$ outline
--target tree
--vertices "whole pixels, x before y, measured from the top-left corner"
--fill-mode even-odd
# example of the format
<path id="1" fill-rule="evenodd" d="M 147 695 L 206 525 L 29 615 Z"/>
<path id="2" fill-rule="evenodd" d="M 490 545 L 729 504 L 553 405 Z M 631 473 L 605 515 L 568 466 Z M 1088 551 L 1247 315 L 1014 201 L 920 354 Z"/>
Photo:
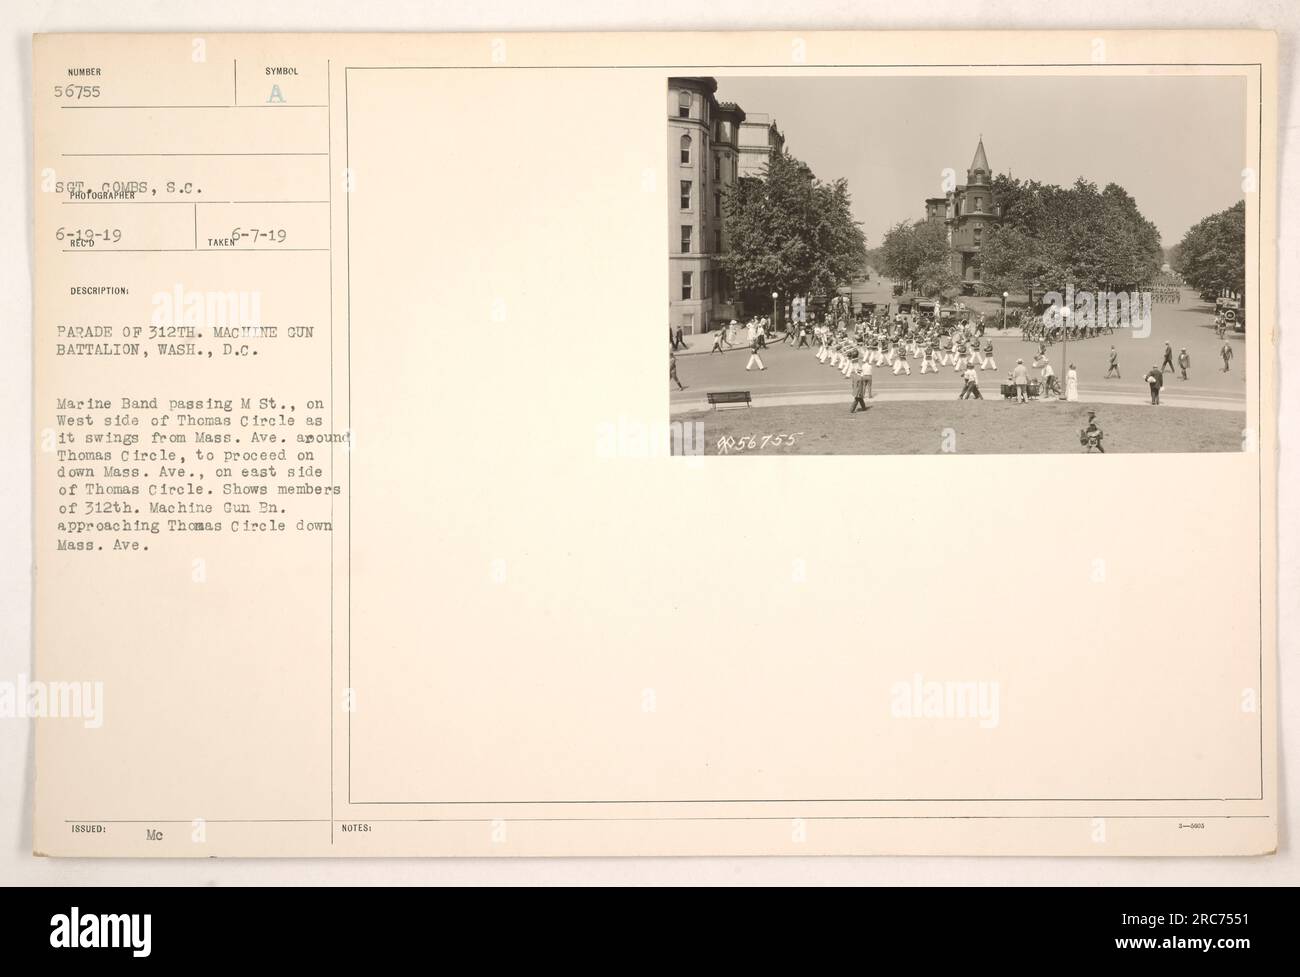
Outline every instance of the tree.
<path id="1" fill-rule="evenodd" d="M 1128 290 L 1150 282 L 1159 270 L 1161 261 L 1160 236 L 1154 225 L 1142 215 L 1130 193 L 1113 183 L 1099 191 L 1095 184 L 1080 178 L 1069 189 L 1000 175 L 994 179 L 994 196 L 1002 213 L 999 225 L 990 231 L 981 256 L 984 281 L 992 289 L 1063 290 L 1068 283 L 1081 290 Z"/>
<path id="2" fill-rule="evenodd" d="M 847 181 L 840 179 L 829 183 L 818 180 L 807 165 L 783 151 L 772 154 L 764 178 L 742 178 L 724 192 L 724 224 L 731 249 L 721 258 L 722 266 L 746 302 L 765 309 L 772 293 L 829 296 L 860 273 L 866 264 L 865 239 L 859 224 L 853 219 Z"/>
<path id="3" fill-rule="evenodd" d="M 988 229 L 980 254 L 983 287 L 989 292 L 1045 290 L 1044 283 L 1047 277 L 1048 266 L 1038 241 L 1020 228 L 1009 225 L 996 225 Z"/>
<path id="4" fill-rule="evenodd" d="M 1226 289 L 1241 295 L 1245 290 L 1245 204 L 1244 199 L 1224 211 L 1208 216 L 1189 229 L 1171 255 L 1171 266 L 1206 299 L 1211 299 Z"/>
<path id="5" fill-rule="evenodd" d="M 902 222 L 891 228 L 886 234 L 880 250 L 886 274 L 897 281 L 910 284 L 927 297 L 953 297 L 960 292 L 960 278 L 953 269 L 951 249 L 944 224 L 936 220 L 924 220 L 913 223 Z"/>

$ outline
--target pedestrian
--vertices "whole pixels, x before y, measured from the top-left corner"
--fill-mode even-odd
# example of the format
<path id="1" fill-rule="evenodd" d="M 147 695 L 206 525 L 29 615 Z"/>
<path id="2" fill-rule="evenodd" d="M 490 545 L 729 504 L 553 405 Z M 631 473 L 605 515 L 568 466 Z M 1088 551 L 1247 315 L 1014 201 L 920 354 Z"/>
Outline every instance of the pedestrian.
<path id="1" fill-rule="evenodd" d="M 1080 431 L 1080 443 L 1085 447 L 1085 453 L 1091 452 L 1094 448 L 1101 453 L 1106 453 L 1103 444 L 1103 431 L 1096 422 L 1096 415 L 1094 411 L 1089 410 L 1086 427 Z"/>
<path id="2" fill-rule="evenodd" d="M 966 399 L 971 396 L 974 399 L 983 399 L 979 387 L 978 373 L 972 362 L 963 373 L 964 385 L 959 399 Z"/>
<path id="3" fill-rule="evenodd" d="M 851 408 L 850 413 L 855 413 L 859 406 L 865 411 L 867 407 L 865 400 L 869 379 L 859 368 L 852 377 L 852 387 L 854 398 Z"/>
<path id="4" fill-rule="evenodd" d="M 1224 364 L 1222 372 L 1229 373 L 1230 366 L 1230 362 L 1234 354 L 1231 346 L 1229 342 L 1225 340 L 1221 349 L 1220 354 Z"/>
<path id="5" fill-rule="evenodd" d="M 1066 377 L 1065 388 L 1065 393 L 1067 402 L 1077 402 L 1078 398 L 1078 378 L 1075 366 L 1071 363 L 1068 368 Z"/>
<path id="6" fill-rule="evenodd" d="M 762 372 L 765 368 L 759 354 L 761 337 L 756 335 L 751 345 L 751 355 L 747 363 L 746 371 L 749 371 L 756 362 L 759 369 Z"/>
<path id="7" fill-rule="evenodd" d="M 670 347 L 670 380 L 676 384 L 678 389 L 682 390 L 686 389 L 679 379 L 677 371 L 677 363 L 675 353 Z"/>
<path id="8" fill-rule="evenodd" d="M 725 329 L 721 328 L 716 333 L 712 348 L 709 355 L 711 356 L 713 352 L 724 353 L 723 345 L 725 341 Z"/>
<path id="9" fill-rule="evenodd" d="M 1024 364 L 1023 359 L 1018 359 L 1017 363 L 1012 372 L 1012 378 L 1016 391 L 1016 404 L 1028 403 L 1028 371 Z"/>
<path id="10" fill-rule="evenodd" d="M 1178 364 L 1181 371 L 1181 379 L 1185 381 L 1188 380 L 1188 369 L 1190 365 L 1190 358 L 1185 346 L 1180 351 L 1178 358 Z"/>
<path id="11" fill-rule="evenodd" d="M 1053 368 L 1049 362 L 1044 362 L 1042 367 L 1041 376 L 1043 383 L 1043 396 L 1045 400 L 1049 395 L 1059 398 L 1060 391 Z"/>
<path id="12" fill-rule="evenodd" d="M 1117 378 L 1122 379 L 1118 365 L 1118 354 L 1114 345 L 1111 345 L 1109 352 L 1109 366 L 1105 378 L 1109 379 L 1112 374 Z"/>
<path id="13" fill-rule="evenodd" d="M 1162 373 L 1166 365 L 1171 373 L 1176 372 L 1173 360 L 1172 348 L 1169 342 L 1165 342 L 1164 354 L 1161 366 Z"/>
<path id="14" fill-rule="evenodd" d="M 1159 405 L 1160 392 L 1163 384 L 1163 370 L 1159 365 L 1154 365 L 1144 378 L 1149 385 L 1152 405 Z"/>
<path id="15" fill-rule="evenodd" d="M 870 360 L 864 356 L 861 361 L 858 368 L 859 375 L 865 378 L 865 384 L 866 394 L 868 399 L 873 399 L 873 369 Z"/>

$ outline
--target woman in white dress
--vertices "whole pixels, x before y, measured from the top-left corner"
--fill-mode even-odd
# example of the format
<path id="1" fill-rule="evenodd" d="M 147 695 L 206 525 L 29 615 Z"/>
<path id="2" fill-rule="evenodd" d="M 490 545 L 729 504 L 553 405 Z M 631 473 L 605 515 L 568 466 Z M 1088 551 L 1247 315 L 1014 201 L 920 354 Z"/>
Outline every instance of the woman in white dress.
<path id="1" fill-rule="evenodd" d="M 1077 373 L 1074 364 L 1070 364 L 1067 373 L 1065 386 L 1066 400 L 1069 402 L 1074 402 L 1078 400 L 1078 384 Z"/>

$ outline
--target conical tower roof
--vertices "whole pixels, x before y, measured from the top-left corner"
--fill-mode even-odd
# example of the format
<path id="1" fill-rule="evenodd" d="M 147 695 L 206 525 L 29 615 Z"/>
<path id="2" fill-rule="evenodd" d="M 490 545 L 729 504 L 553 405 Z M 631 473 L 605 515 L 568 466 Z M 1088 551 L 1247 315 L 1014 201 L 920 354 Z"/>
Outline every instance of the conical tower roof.
<path id="1" fill-rule="evenodd" d="M 970 168 L 971 171 L 978 171 L 991 172 L 983 144 L 981 134 Z"/>

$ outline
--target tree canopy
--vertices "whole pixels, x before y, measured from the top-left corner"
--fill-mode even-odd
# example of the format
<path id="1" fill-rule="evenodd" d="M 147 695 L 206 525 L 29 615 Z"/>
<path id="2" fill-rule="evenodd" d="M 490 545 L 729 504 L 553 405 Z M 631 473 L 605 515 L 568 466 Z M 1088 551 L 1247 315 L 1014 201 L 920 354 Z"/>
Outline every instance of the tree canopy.
<path id="1" fill-rule="evenodd" d="M 783 151 L 772 154 L 765 178 L 742 178 L 724 192 L 724 222 L 730 250 L 721 259 L 724 270 L 746 301 L 759 303 L 774 290 L 785 296 L 795 294 L 828 296 L 861 273 L 866 261 L 865 239 L 859 224 L 853 219 L 847 181 L 841 178 L 830 183 L 818 180 L 806 164 Z"/>
<path id="2" fill-rule="evenodd" d="M 896 281 L 907 283 L 927 297 L 952 298 L 960 292 L 960 277 L 953 269 L 951 248 L 947 239 L 947 230 L 942 222 L 935 220 L 923 220 L 912 223 L 901 222 L 890 229 L 885 235 L 880 251 L 885 273 Z"/>
<path id="3" fill-rule="evenodd" d="M 993 193 L 1002 213 L 1000 223 L 989 230 L 980 256 L 984 286 L 992 291 L 1041 289 L 1058 290 L 1069 284 L 1088 290 L 1128 290 L 1147 283 L 1158 273 L 1161 262 L 1160 236 L 1154 225 L 1142 215 L 1131 195 L 1114 182 L 1099 191 L 1096 185 L 1081 178 L 1068 188 L 1000 175 L 995 178 Z"/>
<path id="4" fill-rule="evenodd" d="M 1245 204 L 1244 200 L 1223 211 L 1206 217 L 1188 230 L 1181 241 L 1172 251 L 1170 257 L 1171 266 L 1205 298 L 1212 298 L 1226 289 L 1241 294 L 1245 289 Z"/>

